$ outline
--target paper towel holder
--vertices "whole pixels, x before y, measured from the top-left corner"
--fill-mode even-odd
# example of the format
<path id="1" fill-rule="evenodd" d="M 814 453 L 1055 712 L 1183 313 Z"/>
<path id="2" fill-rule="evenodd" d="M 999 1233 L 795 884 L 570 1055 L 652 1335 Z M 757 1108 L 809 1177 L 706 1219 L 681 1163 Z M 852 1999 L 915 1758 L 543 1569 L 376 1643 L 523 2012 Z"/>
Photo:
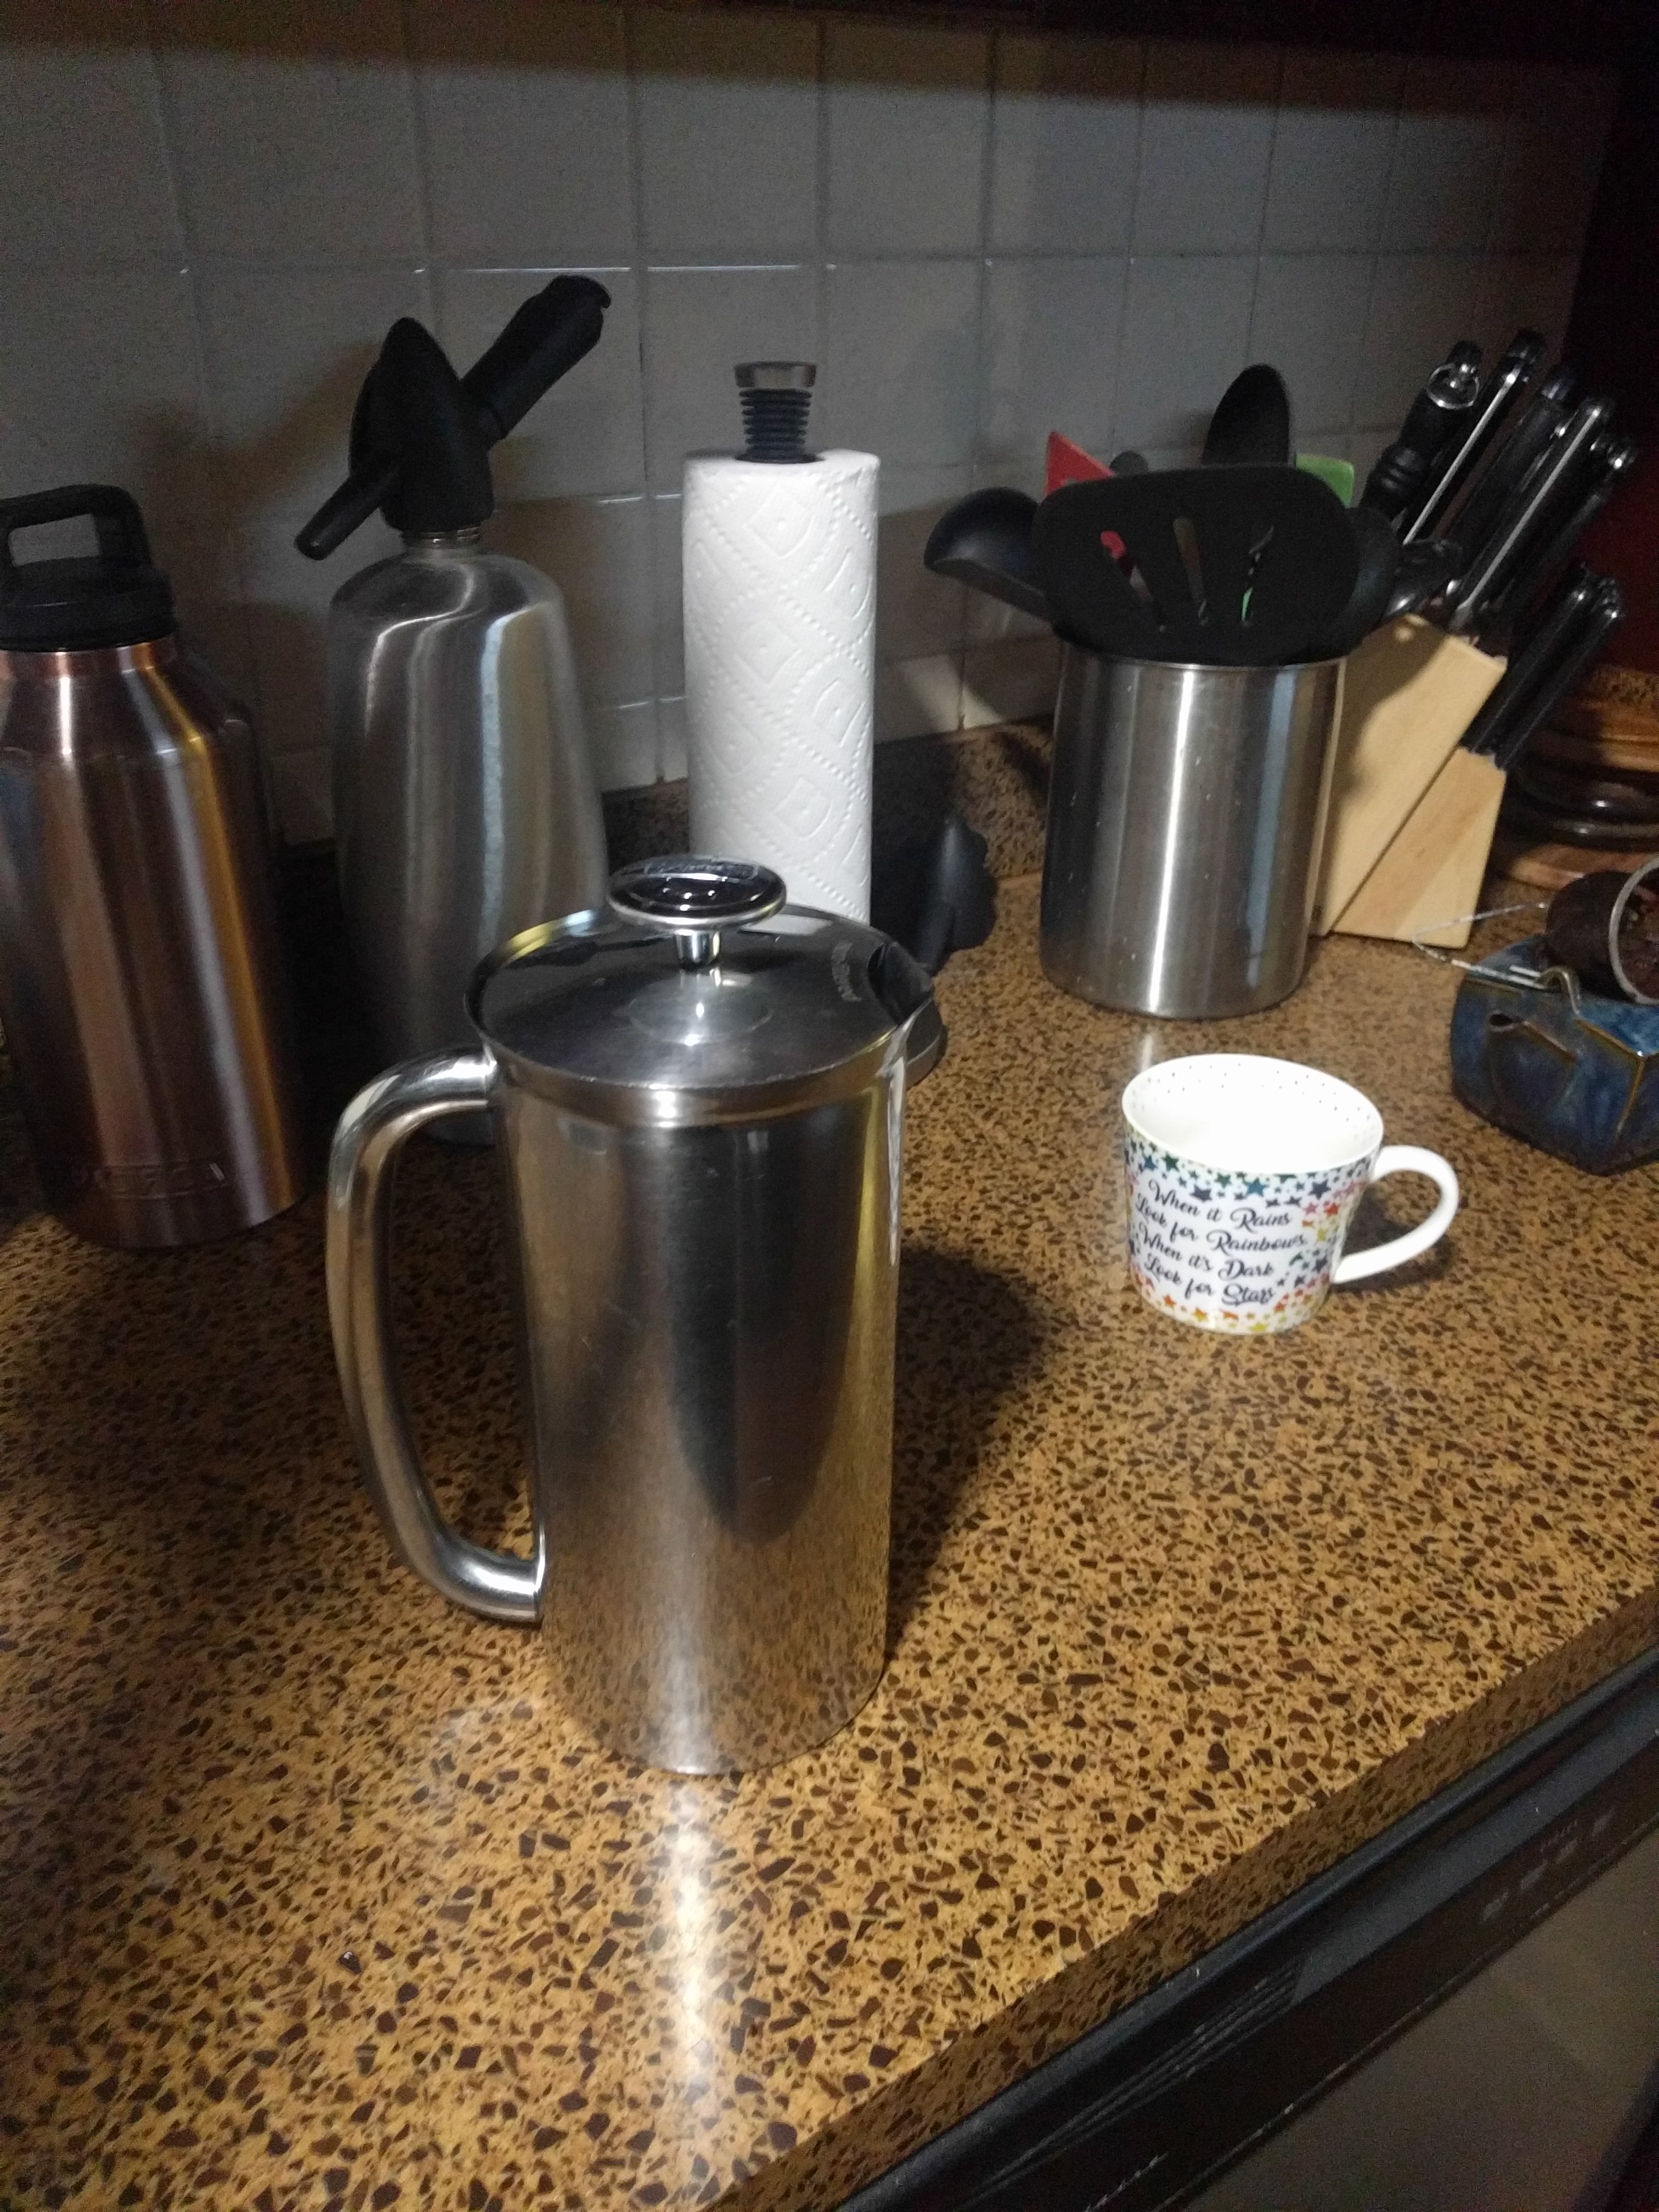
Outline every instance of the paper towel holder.
<path id="1" fill-rule="evenodd" d="M 805 436 L 817 365 L 795 362 L 754 362 L 735 365 L 746 443 L 739 459 L 766 463 L 786 464 L 816 460 L 818 457 L 806 451 Z"/>

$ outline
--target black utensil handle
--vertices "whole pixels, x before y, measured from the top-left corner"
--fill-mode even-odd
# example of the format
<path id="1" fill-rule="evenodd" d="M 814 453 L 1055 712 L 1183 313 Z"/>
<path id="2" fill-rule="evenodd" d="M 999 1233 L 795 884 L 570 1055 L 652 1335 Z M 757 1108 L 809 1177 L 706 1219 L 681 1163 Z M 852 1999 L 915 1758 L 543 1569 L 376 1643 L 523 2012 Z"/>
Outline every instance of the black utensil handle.
<path id="1" fill-rule="evenodd" d="M 1396 523 L 1414 507 L 1439 456 L 1466 424 L 1479 398 L 1480 348 L 1472 341 L 1460 341 L 1431 374 L 1408 410 L 1398 438 L 1379 456 L 1362 490 L 1360 503 Z"/>
<path id="2" fill-rule="evenodd" d="M 59 521 L 86 518 L 94 522 L 100 558 L 134 568 L 151 566 L 152 556 L 141 512 L 132 495 L 118 486 L 81 483 L 0 501 L 0 578 L 15 579 L 18 568 L 12 553 L 11 539 L 14 532 Z"/>
<path id="3" fill-rule="evenodd" d="M 1524 328 L 1517 332 L 1479 394 L 1470 420 L 1462 437 L 1434 468 L 1402 533 L 1408 544 L 1431 536 L 1517 402 L 1525 386 L 1541 363 L 1547 346 L 1543 335 Z"/>
<path id="4" fill-rule="evenodd" d="M 544 393 L 593 348 L 602 332 L 604 313 L 611 303 L 609 291 L 592 278 L 562 274 L 520 307 L 494 343 L 461 380 L 464 391 L 477 409 L 488 443 L 493 444 L 507 434 Z"/>

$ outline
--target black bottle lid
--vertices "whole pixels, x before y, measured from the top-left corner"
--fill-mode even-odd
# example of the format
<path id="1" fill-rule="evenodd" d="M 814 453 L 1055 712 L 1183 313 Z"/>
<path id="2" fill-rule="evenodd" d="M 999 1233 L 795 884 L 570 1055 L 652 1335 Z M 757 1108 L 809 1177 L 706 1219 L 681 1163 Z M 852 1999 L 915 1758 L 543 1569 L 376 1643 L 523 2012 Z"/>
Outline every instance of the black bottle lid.
<path id="1" fill-rule="evenodd" d="M 169 635 L 177 628 L 168 579 L 155 566 L 140 510 L 131 495 L 116 486 L 78 483 L 0 501 L 0 651 L 44 651 L 84 649 L 134 644 Z M 94 523 L 99 548 L 95 555 L 17 562 L 13 556 L 12 534 L 27 528 L 85 517 Z"/>

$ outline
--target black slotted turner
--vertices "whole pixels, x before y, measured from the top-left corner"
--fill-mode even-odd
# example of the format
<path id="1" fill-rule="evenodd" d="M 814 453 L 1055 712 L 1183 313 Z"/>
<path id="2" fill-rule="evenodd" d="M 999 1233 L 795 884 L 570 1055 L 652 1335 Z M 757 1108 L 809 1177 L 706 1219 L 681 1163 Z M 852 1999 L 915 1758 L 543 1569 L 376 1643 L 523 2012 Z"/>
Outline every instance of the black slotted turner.
<path id="1" fill-rule="evenodd" d="M 1243 465 L 1164 471 L 1065 485 L 1040 503 L 1031 535 L 1034 572 L 1062 635 L 1109 657 L 1230 665 L 1273 665 L 1309 657 L 1348 605 L 1360 564 L 1348 510 L 1319 479 L 1294 467 Z M 1109 532 L 1127 549 L 1121 567 L 1102 540 Z"/>

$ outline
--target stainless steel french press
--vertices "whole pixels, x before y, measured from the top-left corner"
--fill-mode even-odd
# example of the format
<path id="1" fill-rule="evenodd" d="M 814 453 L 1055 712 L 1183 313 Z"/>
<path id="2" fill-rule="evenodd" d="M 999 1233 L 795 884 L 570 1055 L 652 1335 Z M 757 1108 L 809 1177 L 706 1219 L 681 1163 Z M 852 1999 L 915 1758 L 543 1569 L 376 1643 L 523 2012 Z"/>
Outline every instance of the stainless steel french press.
<path id="1" fill-rule="evenodd" d="M 364 1474 L 392 1542 L 407 1564 L 454 1602 L 506 1621 L 541 1624 L 560 1695 L 580 1723 L 611 1748 L 674 1771 L 709 1772 L 764 1766 L 821 1741 L 852 1717 L 880 1679 L 884 1646 L 902 1125 L 905 1091 L 938 1060 L 945 1039 L 927 975 L 899 945 L 865 926 L 786 904 L 781 879 L 752 863 L 682 858 L 640 863 L 612 878 L 609 915 L 580 915 L 514 939 L 475 975 L 467 1002 L 481 1048 L 405 1064 L 361 1092 L 340 1121 L 330 1172 L 329 1291 L 337 1359 Z M 389 1334 L 390 1168 L 398 1148 L 422 1123 L 483 1108 L 494 1118 L 516 1231 L 536 1538 L 530 1559 L 482 1548 L 444 1523 L 414 1448 Z"/>

